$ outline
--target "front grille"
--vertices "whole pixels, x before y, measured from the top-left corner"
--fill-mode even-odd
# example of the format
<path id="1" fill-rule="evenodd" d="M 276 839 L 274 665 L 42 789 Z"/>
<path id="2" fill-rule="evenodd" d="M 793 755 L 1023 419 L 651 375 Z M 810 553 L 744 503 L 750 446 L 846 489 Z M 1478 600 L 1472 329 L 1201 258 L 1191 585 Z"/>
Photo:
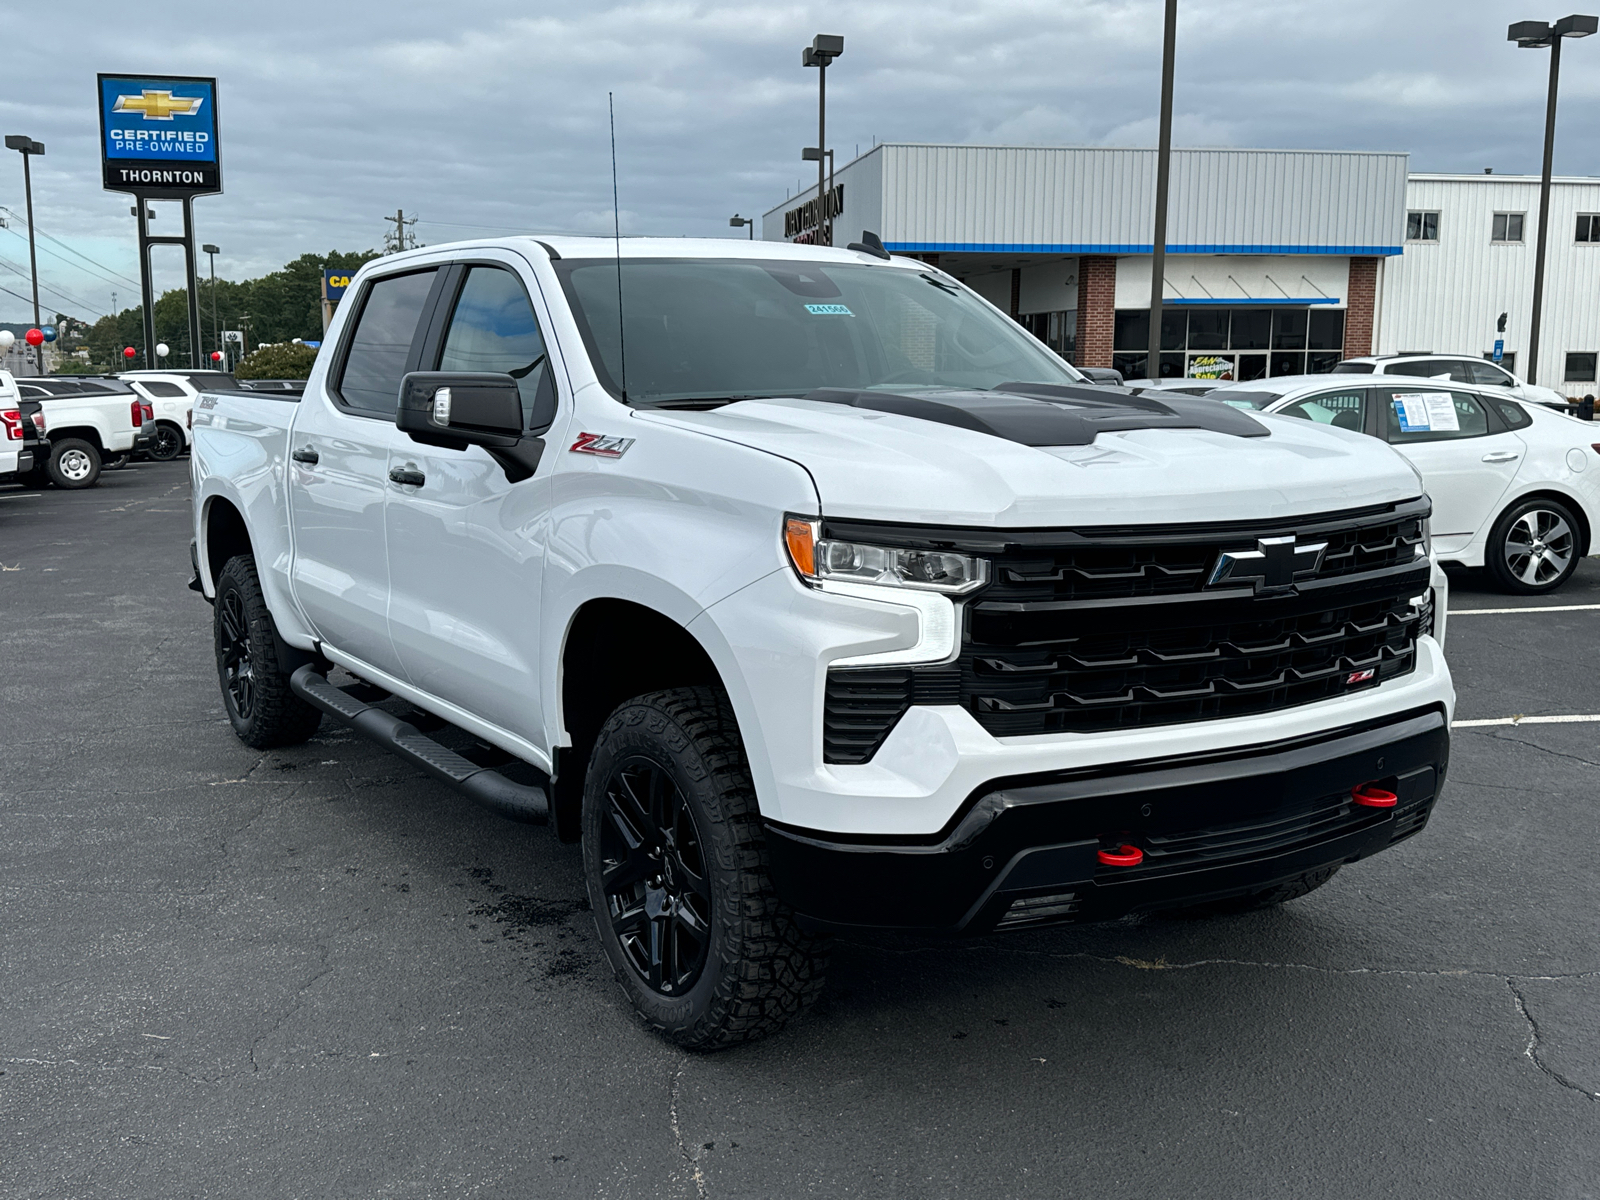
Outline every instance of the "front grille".
<path id="1" fill-rule="evenodd" d="M 1256 526 L 1178 526 L 1129 530 L 979 531 L 878 528 L 853 522 L 826 533 L 855 540 L 946 547 L 982 554 L 991 561 L 990 584 L 965 602 L 962 645 L 956 662 L 931 667 L 830 670 L 825 703 L 825 762 L 867 762 L 911 703 L 958 703 L 994 736 L 1125 729 L 1256 714 L 1327 699 L 1379 684 L 1415 669 L 1415 644 L 1432 615 L 1413 598 L 1428 595 L 1428 563 L 1419 556 L 1428 502 L 1421 500 L 1382 509 Z M 1316 569 L 1297 573 L 1292 587 L 1256 594 L 1248 587 L 1205 587 L 1222 553 L 1254 548 L 1257 538 L 1288 536 L 1327 546 Z"/>

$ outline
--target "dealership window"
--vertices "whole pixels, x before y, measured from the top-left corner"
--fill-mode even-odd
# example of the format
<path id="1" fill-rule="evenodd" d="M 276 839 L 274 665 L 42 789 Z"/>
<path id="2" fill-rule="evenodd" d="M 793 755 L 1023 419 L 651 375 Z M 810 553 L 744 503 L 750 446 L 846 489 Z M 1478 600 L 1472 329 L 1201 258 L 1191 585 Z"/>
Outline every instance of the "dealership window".
<path id="1" fill-rule="evenodd" d="M 1508 373 L 1515 374 L 1515 369 L 1516 353 L 1513 351 L 1508 351 L 1503 354 L 1499 364 Z M 1492 353 L 1485 352 L 1482 356 L 1485 361 L 1493 361 L 1493 357 Z"/>
<path id="2" fill-rule="evenodd" d="M 1022 314 L 1016 319 L 1031 333 L 1069 363 L 1074 361 L 1077 317 L 1077 310 L 1068 310 Z"/>
<path id="3" fill-rule="evenodd" d="M 1519 243 L 1523 241 L 1524 213 L 1501 212 L 1493 214 L 1492 241 L 1504 243 Z"/>
<path id="4" fill-rule="evenodd" d="M 1600 243 L 1600 214 L 1579 213 L 1577 217 L 1577 223 L 1575 240 L 1580 243 Z"/>
<path id="5" fill-rule="evenodd" d="M 1597 354 L 1592 352 L 1570 352 L 1565 355 L 1564 382 L 1595 382 L 1597 377 Z"/>
<path id="6" fill-rule="evenodd" d="M 1438 238 L 1439 211 L 1412 211 L 1407 213 L 1407 227 L 1406 240 L 1411 241 L 1436 242 Z"/>
<path id="7" fill-rule="evenodd" d="M 1249 381 L 1269 376 L 1330 372 L 1342 356 L 1345 311 L 1329 307 L 1238 307 L 1198 305 L 1164 307 L 1162 321 L 1160 376 L 1168 378 L 1181 376 Z M 1115 313 L 1113 366 L 1127 378 L 1147 377 L 1149 311 L 1128 309 Z"/>

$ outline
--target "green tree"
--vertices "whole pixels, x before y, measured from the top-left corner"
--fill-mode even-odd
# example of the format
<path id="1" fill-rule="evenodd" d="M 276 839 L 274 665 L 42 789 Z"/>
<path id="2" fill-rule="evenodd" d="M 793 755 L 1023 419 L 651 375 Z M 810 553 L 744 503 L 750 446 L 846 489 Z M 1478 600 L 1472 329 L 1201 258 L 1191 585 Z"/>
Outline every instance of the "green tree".
<path id="1" fill-rule="evenodd" d="M 245 357 L 237 366 L 234 373 L 239 379 L 307 379 L 317 356 L 317 349 L 295 342 L 287 342 L 262 347 Z"/>

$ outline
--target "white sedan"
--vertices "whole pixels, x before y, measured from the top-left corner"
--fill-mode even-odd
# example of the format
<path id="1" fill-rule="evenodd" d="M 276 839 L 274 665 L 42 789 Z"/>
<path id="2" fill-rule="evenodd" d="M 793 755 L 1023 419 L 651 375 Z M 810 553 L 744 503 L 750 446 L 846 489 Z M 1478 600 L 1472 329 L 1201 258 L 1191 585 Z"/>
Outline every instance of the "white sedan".
<path id="1" fill-rule="evenodd" d="M 1513 399 L 1496 389 L 1423 379 L 1341 375 L 1281 377 L 1231 384 L 1209 393 L 1208 398 L 1286 418 L 1306 419 L 1386 440 L 1416 467 L 1434 504 L 1431 522 L 1433 553 L 1440 562 L 1487 568 L 1503 589 L 1517 593 L 1543 593 L 1559 588 L 1572 574 L 1580 557 L 1590 553 L 1592 532 L 1600 521 L 1600 426 Z"/>

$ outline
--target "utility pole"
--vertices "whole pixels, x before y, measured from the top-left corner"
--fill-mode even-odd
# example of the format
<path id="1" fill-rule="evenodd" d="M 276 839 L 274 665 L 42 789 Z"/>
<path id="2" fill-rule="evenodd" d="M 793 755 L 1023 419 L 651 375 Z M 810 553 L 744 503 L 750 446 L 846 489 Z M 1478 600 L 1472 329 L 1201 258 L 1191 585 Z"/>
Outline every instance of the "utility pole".
<path id="1" fill-rule="evenodd" d="M 215 267 L 215 255 L 221 251 L 215 244 L 203 244 L 202 251 L 209 256 L 210 268 L 211 312 L 213 320 L 213 350 L 220 350 L 217 305 Z"/>
<path id="2" fill-rule="evenodd" d="M 1152 380 L 1159 379 L 1164 291 L 1164 260 L 1166 247 L 1171 148 L 1171 136 L 1177 0 L 1165 0 L 1165 12 L 1155 213 L 1152 250 L 1153 254 L 1149 318 L 1148 352 L 1146 376 Z"/>
<path id="3" fill-rule="evenodd" d="M 41 327 L 41 321 L 38 294 L 38 278 L 36 257 L 34 215 L 31 190 L 31 176 L 30 157 L 46 153 L 44 144 L 22 135 L 6 135 L 5 147 L 21 152 L 24 167 L 26 208 L 28 226 L 34 327 Z M 43 343 L 35 348 L 36 364 L 39 375 L 44 375 L 43 354 Z"/>
<path id="4" fill-rule="evenodd" d="M 815 37 L 811 46 L 803 49 L 802 63 L 804 67 L 817 67 L 819 71 L 819 100 L 818 169 L 817 228 L 816 245 L 832 245 L 832 229 L 828 211 L 829 204 L 827 166 L 822 157 L 827 145 L 825 133 L 826 113 L 826 70 L 829 64 L 844 52 L 844 39 L 840 35 L 819 35 Z"/>
<path id="5" fill-rule="evenodd" d="M 395 227 L 394 232 L 385 234 L 386 253 L 396 253 L 417 247 L 415 235 L 408 232 L 409 227 L 416 225 L 416 217 L 409 220 L 404 218 L 403 210 L 399 209 L 392 218 L 386 217 L 385 221 L 392 221 Z"/>

